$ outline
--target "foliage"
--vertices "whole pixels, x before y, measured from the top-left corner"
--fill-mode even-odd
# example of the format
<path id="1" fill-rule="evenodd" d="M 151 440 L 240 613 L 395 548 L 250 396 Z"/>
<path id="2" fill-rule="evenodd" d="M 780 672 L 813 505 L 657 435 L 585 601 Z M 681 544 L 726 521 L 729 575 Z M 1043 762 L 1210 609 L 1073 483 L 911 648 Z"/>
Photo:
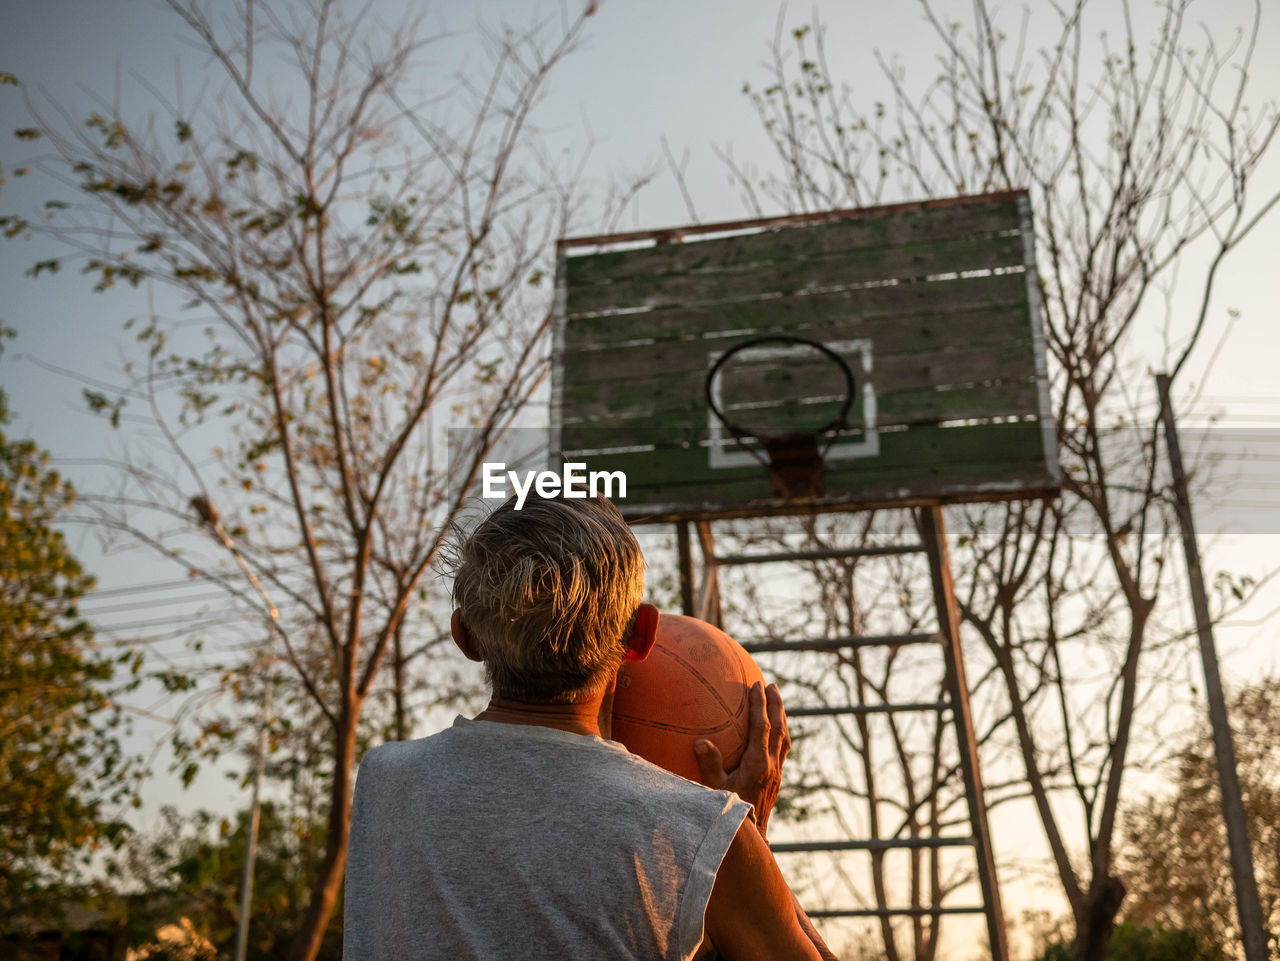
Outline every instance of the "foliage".
<path id="1" fill-rule="evenodd" d="M 128 766 L 115 732 L 121 720 L 107 686 L 115 665 L 94 648 L 91 628 L 78 614 L 77 602 L 94 584 L 70 551 L 62 533 L 55 527 L 74 500 L 75 490 L 49 466 L 49 456 L 31 441 L 13 439 L 0 429 L 0 913 L 6 925 L 19 923 L 22 912 L 60 892 L 56 883 L 76 867 L 82 855 L 122 839 L 123 824 L 109 812 L 127 787 Z M 4 396 L 0 391 L 0 427 L 8 420 Z"/>
<path id="2" fill-rule="evenodd" d="M 1117 925 L 1104 956 L 1105 961 L 1223 961 L 1223 950 L 1199 934 L 1187 930 L 1167 929 L 1158 923 L 1143 927 L 1127 921 Z M 1036 961 L 1070 961 L 1073 954 L 1069 945 L 1057 942 L 1036 957 Z"/>
<path id="3" fill-rule="evenodd" d="M 190 697 L 232 690 L 256 704 L 267 685 L 278 686 L 272 748 L 313 741 L 283 735 L 322 724 L 325 843 L 288 956 L 314 959 L 338 900 L 345 858 L 354 766 L 389 691 L 397 732 L 407 731 L 406 698 L 446 646 L 431 623 L 429 571 L 491 445 L 510 426 L 546 378 L 552 243 L 574 209 L 573 171 L 547 159 L 530 121 L 554 66 L 572 50 L 595 6 L 562 21 L 486 34 L 487 68 L 468 63 L 452 82 L 424 62 L 426 49 L 448 60 L 450 37 L 421 38 L 413 21 L 384 28 L 365 9 L 329 0 L 294 9 L 283 2 L 241 4 L 233 27 L 198 0 L 167 0 L 211 67 L 194 102 L 159 100 L 158 114 L 135 119 L 123 107 L 90 114 L 79 128 L 35 118 L 52 151 L 51 172 L 78 187 L 78 203 L 49 205 L 39 218 L 9 215 L 0 226 L 8 236 L 46 235 L 69 252 L 30 270 L 46 282 L 74 261 L 98 291 L 145 286 L 160 293 L 162 308 L 129 327 L 138 343 L 121 390 L 87 390 L 86 404 L 118 426 L 144 416 L 153 431 L 115 465 L 116 486 L 83 500 L 98 522 L 229 591 L 227 610 L 244 616 L 234 660 L 203 676 L 170 670 L 158 677 L 168 691 Z M 173 743 L 186 782 L 206 758 L 242 743 L 243 709 L 180 728 Z M 429 705 L 454 694 L 452 686 L 427 692 Z M 445 424 L 468 427 L 447 448 Z"/>
<path id="4" fill-rule="evenodd" d="M 137 945 L 154 940 L 154 932 L 180 917 L 188 919 L 194 933 L 211 943 L 221 958 L 234 955 L 248 815 L 242 811 L 232 821 L 202 810 L 188 816 L 166 806 L 156 830 L 134 836 L 110 866 L 111 885 L 118 892 L 134 891 L 123 904 L 108 896 L 103 903 L 116 904 L 114 921 L 130 944 Z M 307 824 L 269 801 L 262 806 L 247 958 L 253 961 L 273 961 L 284 954 L 292 937 L 297 917 L 305 906 L 306 888 L 324 848 L 306 843 L 308 833 L 324 831 L 323 824 Z M 324 933 L 319 958 L 338 958 L 341 953 L 341 911 L 337 912 Z"/>
<path id="5" fill-rule="evenodd" d="M 1172 789 L 1127 807 L 1123 821 L 1122 872 L 1130 894 L 1124 911 L 1135 923 L 1177 925 L 1215 944 L 1238 945 L 1240 939 L 1212 735 L 1207 723 L 1202 723 L 1193 741 L 1176 755 Z M 1275 933 L 1280 930 L 1280 681 L 1270 679 L 1247 687 L 1231 699 L 1230 710 L 1238 769 L 1253 848 L 1254 868 L 1264 919 L 1272 933 L 1271 951 L 1276 951 Z M 1226 957 L 1239 957 L 1238 950 L 1228 947 Z"/>

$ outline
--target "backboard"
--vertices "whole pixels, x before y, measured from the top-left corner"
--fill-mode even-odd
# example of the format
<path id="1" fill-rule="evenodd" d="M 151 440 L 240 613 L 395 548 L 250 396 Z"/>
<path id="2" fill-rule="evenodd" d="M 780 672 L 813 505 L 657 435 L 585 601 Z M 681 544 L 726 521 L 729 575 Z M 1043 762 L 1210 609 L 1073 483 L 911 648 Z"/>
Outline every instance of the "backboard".
<path id="1" fill-rule="evenodd" d="M 565 460 L 627 475 L 627 495 L 616 502 L 632 522 L 1051 496 L 1060 482 L 1047 379 L 1029 199 L 1023 191 L 872 208 L 562 240 L 559 247 L 552 395 L 552 445 Z M 839 427 L 818 436 L 823 484 L 803 497 L 781 496 L 771 486 L 767 458 L 751 434 L 813 432 L 835 420 Z"/>

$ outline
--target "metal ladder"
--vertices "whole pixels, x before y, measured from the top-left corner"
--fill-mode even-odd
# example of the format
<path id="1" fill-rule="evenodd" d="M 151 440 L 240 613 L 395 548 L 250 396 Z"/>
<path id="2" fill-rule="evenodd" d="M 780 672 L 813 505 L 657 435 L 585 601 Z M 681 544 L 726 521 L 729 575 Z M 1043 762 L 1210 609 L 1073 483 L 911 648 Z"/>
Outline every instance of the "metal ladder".
<path id="1" fill-rule="evenodd" d="M 717 556 L 709 522 L 694 522 L 703 555 L 703 578 L 695 599 L 689 521 L 676 522 L 682 601 L 685 613 L 721 624 L 717 570 L 726 566 L 913 554 L 927 554 L 938 624 L 936 633 L 840 637 L 743 644 L 752 653 L 851 651 L 862 648 L 937 644 L 944 657 L 945 697 L 942 701 L 787 708 L 788 718 L 866 715 L 908 711 L 951 712 L 958 745 L 959 765 L 968 807 L 970 834 L 966 836 L 842 839 L 770 844 L 776 854 L 858 851 L 877 853 L 897 849 L 973 848 L 982 903 L 977 905 L 821 910 L 808 912 L 814 918 L 936 917 L 943 915 L 984 915 L 993 961 L 1009 961 L 1008 940 L 995 869 L 990 831 L 979 768 L 975 734 L 959 634 L 959 619 L 941 506 L 920 507 L 915 514 L 921 542 L 914 544 Z"/>

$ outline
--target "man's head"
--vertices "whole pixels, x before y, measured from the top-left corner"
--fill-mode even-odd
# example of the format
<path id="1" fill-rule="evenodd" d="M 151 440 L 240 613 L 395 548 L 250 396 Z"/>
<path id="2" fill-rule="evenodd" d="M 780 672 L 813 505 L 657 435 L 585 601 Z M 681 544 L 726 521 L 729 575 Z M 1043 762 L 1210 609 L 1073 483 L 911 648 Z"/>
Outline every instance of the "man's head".
<path id="1" fill-rule="evenodd" d="M 522 701 L 565 702 L 587 698 L 603 691 L 627 653 L 628 640 L 644 589 L 644 561 L 637 541 L 615 506 L 605 498 L 529 498 L 518 511 L 513 497 L 495 511 L 459 546 L 453 590 L 455 638 L 460 628 L 475 655 L 483 660 L 494 694 Z"/>

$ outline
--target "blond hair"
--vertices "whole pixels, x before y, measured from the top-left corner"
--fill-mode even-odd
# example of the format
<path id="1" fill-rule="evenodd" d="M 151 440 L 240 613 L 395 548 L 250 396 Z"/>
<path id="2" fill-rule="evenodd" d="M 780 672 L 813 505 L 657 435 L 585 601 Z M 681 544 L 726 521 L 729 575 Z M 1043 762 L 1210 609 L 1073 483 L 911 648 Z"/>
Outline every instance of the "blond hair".
<path id="1" fill-rule="evenodd" d="M 524 701 L 569 702 L 599 693 L 625 656 L 627 639 L 644 592 L 644 561 L 638 543 L 616 507 L 604 497 L 534 498 L 517 511 L 514 497 L 501 506 L 455 549 L 453 601 L 483 662 L 494 694 Z"/>

